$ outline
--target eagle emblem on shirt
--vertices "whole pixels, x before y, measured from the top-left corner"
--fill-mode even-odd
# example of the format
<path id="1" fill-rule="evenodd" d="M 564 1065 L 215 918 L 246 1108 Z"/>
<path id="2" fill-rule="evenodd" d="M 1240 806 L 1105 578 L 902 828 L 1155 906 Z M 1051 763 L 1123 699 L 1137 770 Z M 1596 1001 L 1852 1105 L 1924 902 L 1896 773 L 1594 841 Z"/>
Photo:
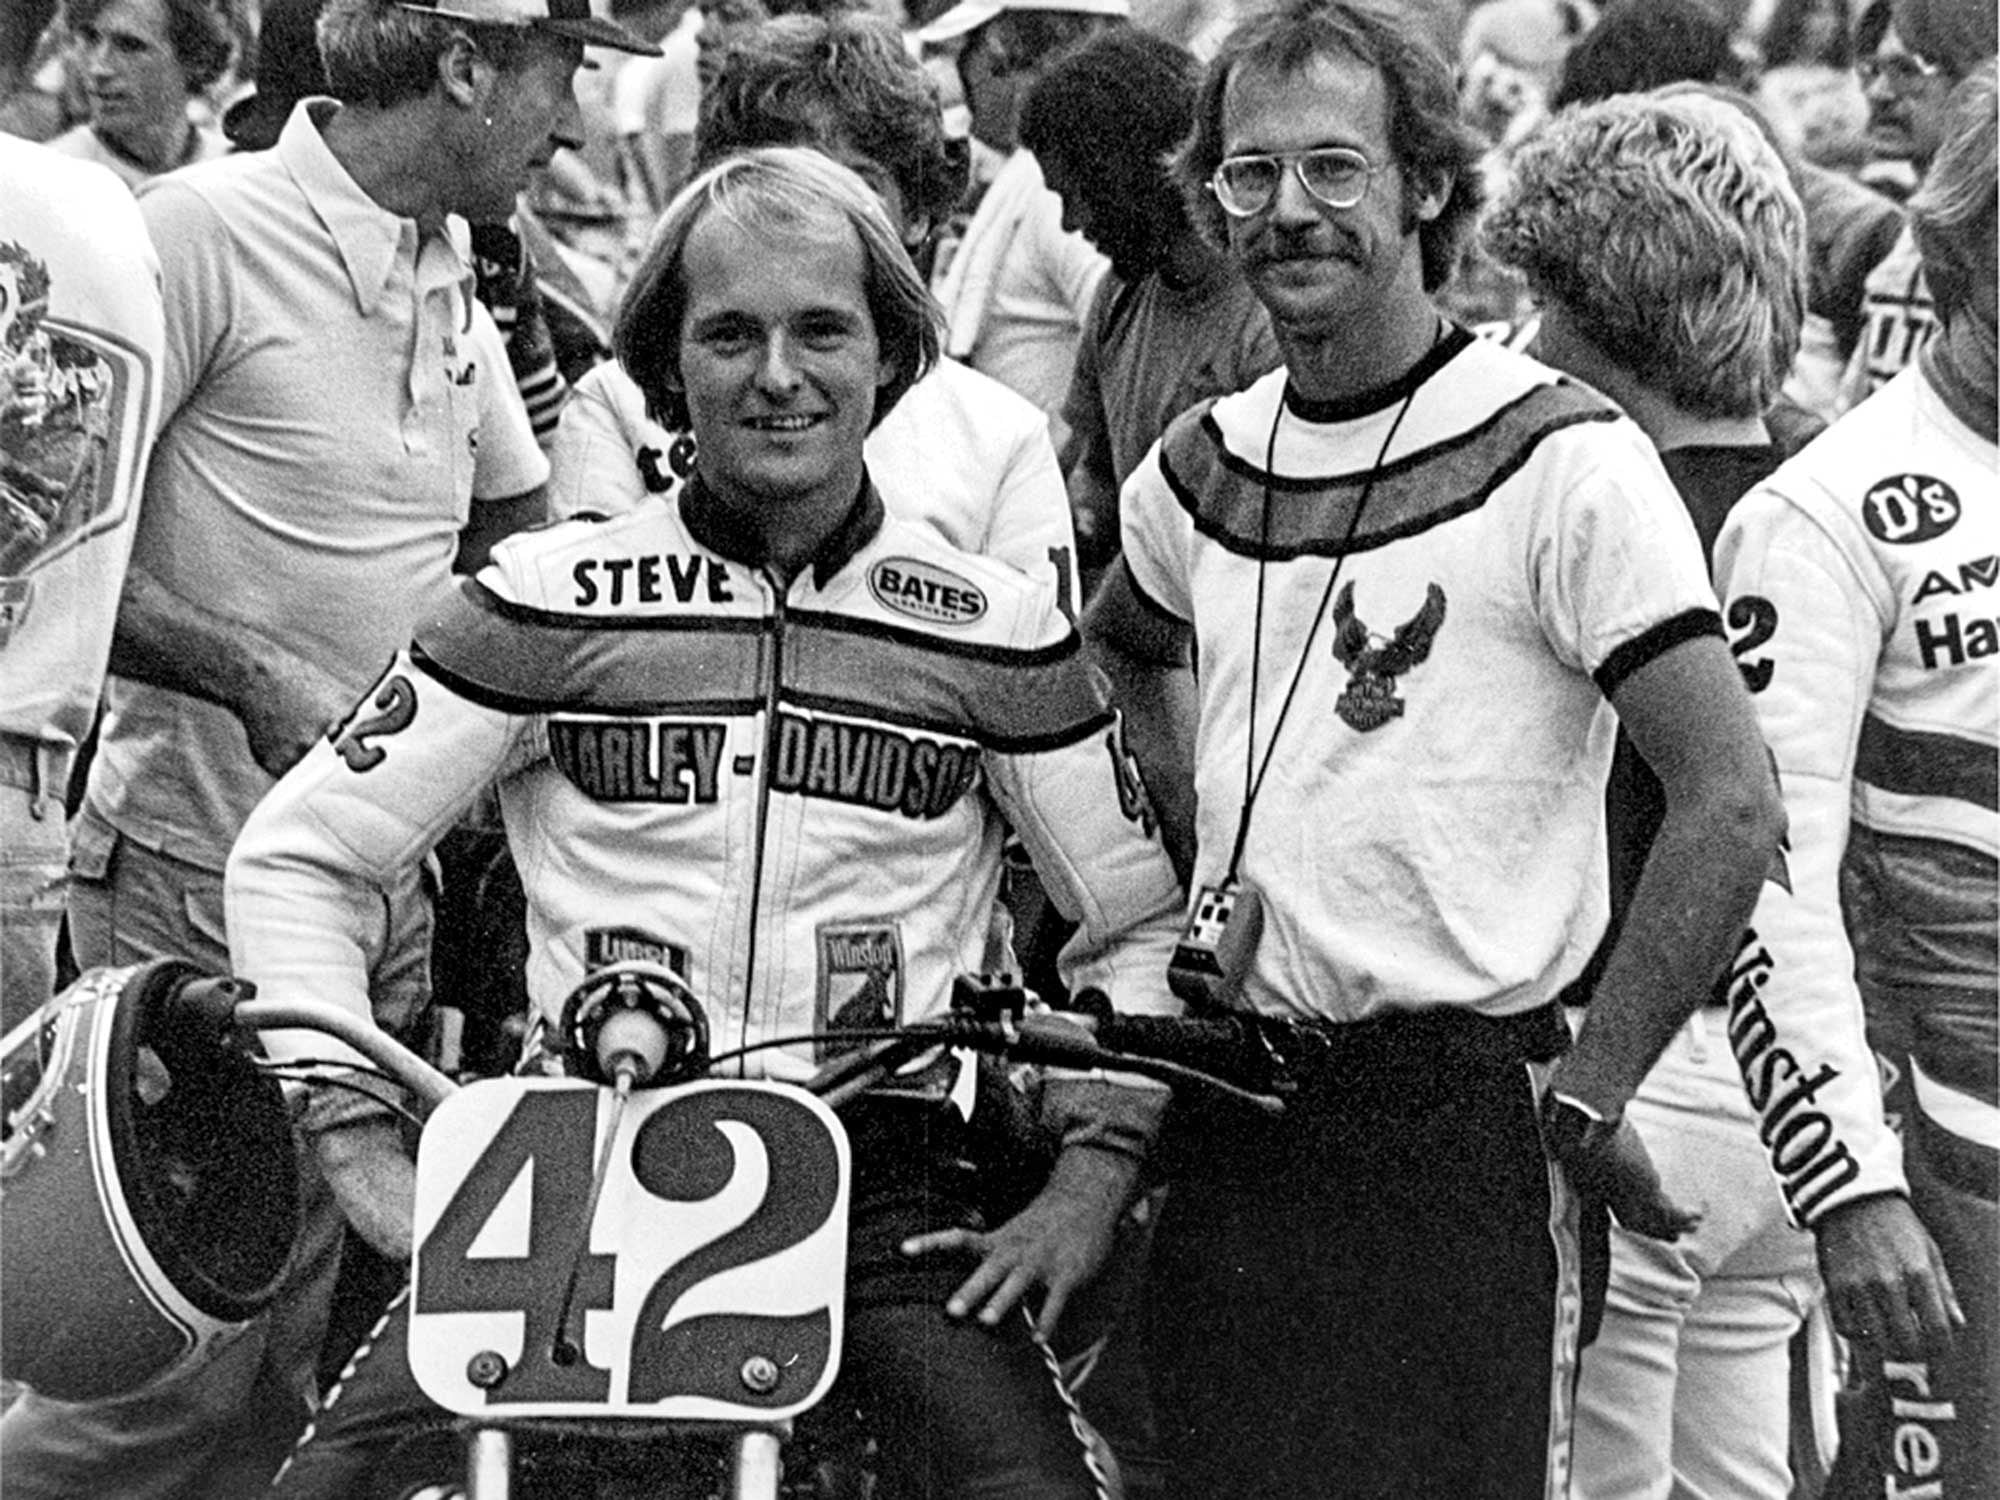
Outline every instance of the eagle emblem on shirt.
<path id="1" fill-rule="evenodd" d="M 1420 610 L 1386 638 L 1376 633 L 1356 612 L 1352 580 L 1342 587 L 1331 612 L 1335 631 L 1332 655 L 1349 670 L 1349 680 L 1334 705 L 1339 718 L 1359 732 L 1373 731 L 1404 712 L 1404 702 L 1396 693 L 1398 678 L 1426 660 L 1446 613 L 1446 597 L 1441 587 L 1431 582 Z"/>

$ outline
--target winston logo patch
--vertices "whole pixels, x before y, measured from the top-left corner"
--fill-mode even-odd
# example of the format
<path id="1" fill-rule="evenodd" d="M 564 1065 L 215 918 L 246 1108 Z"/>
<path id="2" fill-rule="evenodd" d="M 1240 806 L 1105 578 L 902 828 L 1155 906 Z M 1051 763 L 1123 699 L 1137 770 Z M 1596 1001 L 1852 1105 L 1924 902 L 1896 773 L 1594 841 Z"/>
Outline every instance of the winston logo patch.
<path id="1" fill-rule="evenodd" d="M 816 1028 L 821 1034 L 898 1025 L 902 1015 L 905 971 L 900 932 L 893 923 L 829 923 L 818 927 L 818 982 Z M 819 1050 L 823 1058 L 836 1046 L 831 1041 L 823 1041 Z"/>

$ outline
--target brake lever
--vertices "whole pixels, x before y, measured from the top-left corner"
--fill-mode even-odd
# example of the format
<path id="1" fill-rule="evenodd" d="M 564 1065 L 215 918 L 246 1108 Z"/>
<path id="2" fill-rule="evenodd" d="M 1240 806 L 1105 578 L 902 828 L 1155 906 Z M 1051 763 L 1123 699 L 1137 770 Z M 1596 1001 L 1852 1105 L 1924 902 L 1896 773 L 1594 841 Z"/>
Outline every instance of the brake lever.
<path id="1" fill-rule="evenodd" d="M 1137 1073 L 1173 1087 L 1211 1090 L 1238 1104 L 1272 1116 L 1282 1115 L 1285 1105 L 1279 1092 L 1265 1092 L 1245 1087 L 1201 1068 L 1164 1058 L 1107 1047 L 1083 1023 L 1084 1017 L 1059 1011 L 1025 1014 L 1015 1020 L 981 1023 L 984 1033 L 1000 1032 L 999 1053 L 1055 1066 Z M 1275 1050 L 1265 1046 L 1264 1059 L 1275 1090 L 1286 1091 L 1283 1062 Z"/>
<path id="2" fill-rule="evenodd" d="M 1094 1025 L 1106 1024 L 1131 1032 L 1136 1040 L 1151 1034 L 1145 1023 L 1156 1020 L 1169 1027 L 1188 1023 L 1151 1018 L 1119 1017 L 1108 1024 L 1089 1012 L 1021 1011 L 1004 1005 L 980 1014 L 967 1007 L 854 1048 L 822 1065 L 805 1086 L 831 1107 L 840 1108 L 920 1052 L 936 1047 L 959 1047 L 1054 1067 L 1134 1073 L 1177 1088 L 1210 1090 L 1241 1106 L 1275 1117 L 1285 1111 L 1285 1095 L 1293 1091 L 1290 1057 L 1260 1017 L 1247 1026 L 1232 1026 L 1214 1044 L 1255 1049 L 1255 1064 L 1244 1069 L 1267 1085 L 1262 1089 L 1246 1087 L 1199 1066 L 1104 1044 L 1094 1035 Z"/>
<path id="3" fill-rule="evenodd" d="M 1220 1095 L 1232 1102 L 1275 1118 L 1285 1114 L 1286 1102 L 1279 1094 L 1255 1091 L 1198 1069 L 1167 1061 L 1108 1051 L 1100 1054 L 1102 1059 L 1097 1066 L 1107 1070 L 1140 1074 L 1172 1087 L 1209 1091 Z"/>
<path id="4" fill-rule="evenodd" d="M 921 1052 L 950 1040 L 949 1034 L 941 1030 L 919 1032 L 914 1030 L 900 1035 L 874 1041 L 838 1056 L 821 1066 L 805 1086 L 831 1108 L 838 1109 L 880 1081 L 906 1061 Z"/>

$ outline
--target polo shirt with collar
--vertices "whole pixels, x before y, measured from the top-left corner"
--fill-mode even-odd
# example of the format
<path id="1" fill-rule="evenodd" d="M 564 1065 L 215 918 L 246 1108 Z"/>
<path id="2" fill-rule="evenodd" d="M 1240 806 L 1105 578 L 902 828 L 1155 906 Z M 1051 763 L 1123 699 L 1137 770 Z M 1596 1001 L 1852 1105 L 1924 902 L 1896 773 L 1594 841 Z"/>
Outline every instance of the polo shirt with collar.
<path id="1" fill-rule="evenodd" d="M 408 638 L 429 601 L 446 587 L 472 501 L 516 496 L 548 477 L 491 316 L 473 298 L 468 229 L 456 218 L 431 235 L 371 200 L 326 146 L 321 131 L 339 105 L 317 98 L 298 105 L 273 149 L 199 165 L 146 184 L 139 204 L 161 256 L 166 323 L 161 434 L 146 488 L 134 559 L 173 592 L 276 638 L 347 681 L 357 697 Z M 123 835 L 184 860 L 220 871 L 241 822 L 270 785 L 228 710 L 167 690 L 115 678 L 89 801 Z"/>

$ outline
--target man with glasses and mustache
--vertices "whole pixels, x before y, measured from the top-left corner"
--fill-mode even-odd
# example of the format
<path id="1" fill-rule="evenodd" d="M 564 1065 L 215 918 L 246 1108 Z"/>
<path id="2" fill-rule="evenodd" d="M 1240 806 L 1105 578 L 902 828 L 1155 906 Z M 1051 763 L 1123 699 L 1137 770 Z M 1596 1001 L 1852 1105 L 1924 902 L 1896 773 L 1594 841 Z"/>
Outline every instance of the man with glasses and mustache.
<path id="1" fill-rule="evenodd" d="M 1867 143 L 1879 161 L 1901 160 L 1920 181 L 1941 144 L 1944 104 L 1955 83 L 2000 46 L 2000 14 L 1988 0 L 1876 0 L 1857 22 L 1857 69 L 1869 107 Z M 1937 318 L 1913 232 L 1906 223 L 1901 235 L 1866 277 L 1862 297 L 1860 337 L 1848 360 L 1837 397 L 1837 412 L 1852 410 L 1913 362 L 1937 329 Z"/>
<path id="2" fill-rule="evenodd" d="M 1152 712 L 1163 675 L 1196 656 L 1195 720 L 1158 727 L 1194 767 L 1153 792 L 1197 802 L 1193 915 L 1171 973 L 1189 1008 L 1232 1007 L 1297 1021 L 1300 1086 L 1281 1122 L 1247 1121 L 1179 1099 L 1163 1150 L 1170 1185 L 1153 1258 L 1151 1353 L 1177 1496 L 1544 1496 L 1567 1486 L 1571 1383 L 1583 1324 L 1586 1204 L 1607 1206 L 1629 1230 L 1672 1239 L 1695 1220 L 1666 1196 L 1623 1107 L 1723 968 L 1780 842 L 1781 810 L 1746 691 L 1733 668 L 1693 527 L 1641 430 L 1600 396 L 1443 320 L 1433 302 L 1478 202 L 1478 143 L 1458 120 L 1448 64 L 1398 20 L 1356 4 L 1289 0 L 1240 24 L 1210 64 L 1181 171 L 1214 202 L 1211 224 L 1269 311 L 1285 367 L 1177 419 L 1122 492 L 1123 549 L 1085 617 L 1131 718 Z M 1606 924 L 1603 782 L 1619 722 L 1665 784 L 1665 818 L 1585 1025 L 1572 1046 L 1555 998 L 1588 958 Z"/>

